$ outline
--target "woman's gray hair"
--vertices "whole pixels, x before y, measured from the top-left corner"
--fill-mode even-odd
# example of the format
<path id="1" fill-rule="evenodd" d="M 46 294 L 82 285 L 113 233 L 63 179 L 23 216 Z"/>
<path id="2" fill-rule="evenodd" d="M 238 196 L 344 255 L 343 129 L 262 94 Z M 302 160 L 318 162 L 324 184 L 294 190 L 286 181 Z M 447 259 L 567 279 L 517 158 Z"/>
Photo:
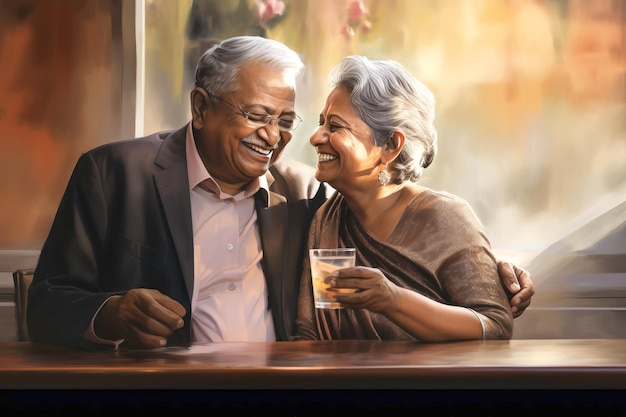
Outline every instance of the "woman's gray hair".
<path id="1" fill-rule="evenodd" d="M 238 72 L 245 63 L 258 62 L 266 64 L 274 68 L 278 71 L 283 71 L 295 78 L 305 66 L 298 54 L 287 46 L 277 41 L 257 36 L 237 36 L 225 40 L 212 46 L 201 56 L 196 67 L 195 76 L 195 86 L 203 88 L 211 94 L 217 96 L 236 90 L 238 86 L 237 79 Z"/>
<path id="2" fill-rule="evenodd" d="M 359 117 L 370 127 L 376 146 L 384 146 L 397 130 L 405 135 L 405 143 L 400 155 L 392 162 L 392 182 L 400 183 L 406 180 L 417 182 L 421 176 L 424 169 L 432 163 L 437 152 L 437 133 L 434 125 L 435 113 L 435 101 L 433 93 L 421 82 L 412 77 L 398 62 L 387 60 L 370 60 L 366 57 L 354 55 L 345 57 L 331 72 L 329 78 L 331 88 L 340 87 L 349 92 L 352 105 Z"/>

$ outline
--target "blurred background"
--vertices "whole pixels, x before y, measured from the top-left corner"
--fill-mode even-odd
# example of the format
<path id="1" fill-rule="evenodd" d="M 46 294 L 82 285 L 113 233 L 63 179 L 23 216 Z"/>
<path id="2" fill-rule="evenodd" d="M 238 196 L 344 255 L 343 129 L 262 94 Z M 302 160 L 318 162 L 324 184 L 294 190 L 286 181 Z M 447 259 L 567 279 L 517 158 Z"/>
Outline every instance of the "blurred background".
<path id="1" fill-rule="evenodd" d="M 326 97 L 328 72 L 346 54 L 361 54 L 373 59 L 395 59 L 431 88 L 437 98 L 438 158 L 425 172 L 422 184 L 465 197 L 477 212 L 498 255 L 529 269 L 539 290 L 528 313 L 516 321 L 516 336 L 626 337 L 626 75 L 626 0 L 613 0 L 15 0 L 0 0 L 0 196 L 0 271 L 6 271 L 0 287 L 12 287 L 9 271 L 34 264 L 78 154 L 99 144 L 181 126 L 189 120 L 189 93 L 198 56 L 212 43 L 234 35 L 251 34 L 279 40 L 299 52 L 307 66 L 298 89 L 296 110 L 304 118 L 285 154 L 314 166 L 314 153 L 308 142 Z"/>

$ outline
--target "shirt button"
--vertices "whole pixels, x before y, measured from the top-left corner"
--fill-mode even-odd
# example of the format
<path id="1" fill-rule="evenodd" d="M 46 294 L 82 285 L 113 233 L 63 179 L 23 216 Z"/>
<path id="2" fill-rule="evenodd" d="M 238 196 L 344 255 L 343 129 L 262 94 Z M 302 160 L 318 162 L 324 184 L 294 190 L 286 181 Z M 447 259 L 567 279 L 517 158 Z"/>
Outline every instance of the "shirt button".
<path id="1" fill-rule="evenodd" d="M 233 244 L 229 243 L 226 247 L 228 251 L 232 251 L 234 247 Z"/>
<path id="2" fill-rule="evenodd" d="M 228 286 L 228 288 L 230 291 L 234 291 L 236 289 L 236 285 L 234 283 L 230 283 Z"/>

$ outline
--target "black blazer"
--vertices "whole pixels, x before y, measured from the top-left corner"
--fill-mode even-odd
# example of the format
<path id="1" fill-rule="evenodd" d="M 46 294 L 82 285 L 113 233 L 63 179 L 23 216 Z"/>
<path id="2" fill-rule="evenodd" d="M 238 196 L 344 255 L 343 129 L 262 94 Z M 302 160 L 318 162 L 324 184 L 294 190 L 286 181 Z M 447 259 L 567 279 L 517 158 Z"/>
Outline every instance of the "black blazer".
<path id="1" fill-rule="evenodd" d="M 191 300 L 193 292 L 193 238 L 185 147 L 186 126 L 174 132 L 161 132 L 146 137 L 110 143 L 86 152 L 79 158 L 69 181 L 47 238 L 42 248 L 29 293 L 27 318 L 30 339 L 80 348 L 101 348 L 84 340 L 84 332 L 99 307 L 109 296 L 140 287 L 156 289 L 180 302 L 186 309 L 185 326 L 167 341 L 173 345 L 187 345 L 191 342 L 190 322 Z M 315 180 L 312 168 L 298 162 L 280 159 L 270 170 L 270 207 L 264 207 L 258 197 L 256 207 L 264 256 L 262 261 L 278 340 L 288 340 L 292 334 L 297 308 L 297 296 L 309 222 L 313 213 L 325 200 L 331 189 Z"/>

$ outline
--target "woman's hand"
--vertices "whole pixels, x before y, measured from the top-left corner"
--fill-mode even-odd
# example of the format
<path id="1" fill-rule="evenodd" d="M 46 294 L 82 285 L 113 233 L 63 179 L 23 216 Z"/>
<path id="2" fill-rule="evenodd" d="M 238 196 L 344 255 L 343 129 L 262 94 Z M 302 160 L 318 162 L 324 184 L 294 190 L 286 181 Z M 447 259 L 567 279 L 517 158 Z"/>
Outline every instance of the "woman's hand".
<path id="1" fill-rule="evenodd" d="M 386 278 L 379 269 L 360 266 L 340 269 L 330 274 L 326 281 L 331 288 L 342 289 L 355 289 L 353 293 L 343 293 L 335 295 L 335 299 L 342 304 L 342 307 L 356 309 L 366 309 L 373 312 L 381 313 L 396 305 L 396 299 L 398 287 Z"/>

